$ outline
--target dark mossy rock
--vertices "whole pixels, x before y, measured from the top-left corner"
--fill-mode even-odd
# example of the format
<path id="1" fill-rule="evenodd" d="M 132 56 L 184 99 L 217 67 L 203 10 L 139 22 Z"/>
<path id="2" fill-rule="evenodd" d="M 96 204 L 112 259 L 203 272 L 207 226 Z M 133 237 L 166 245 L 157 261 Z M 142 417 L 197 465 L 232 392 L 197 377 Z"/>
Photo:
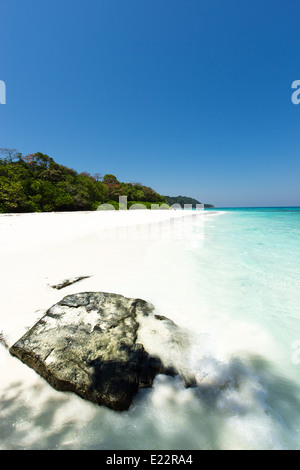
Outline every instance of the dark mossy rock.
<path id="1" fill-rule="evenodd" d="M 176 368 L 176 358 L 182 355 L 181 349 L 188 345 L 188 334 L 166 317 L 155 315 L 153 306 L 143 300 L 129 298 L 116 294 L 96 292 L 87 292 L 67 296 L 52 307 L 45 314 L 25 335 L 10 348 L 10 353 L 32 368 L 57 390 L 73 392 L 87 400 L 120 411 L 128 409 L 135 395 L 140 388 L 151 387 L 155 376 L 160 373 L 170 375 L 180 373 Z M 166 346 L 170 352 L 170 360 L 163 361 L 146 346 L 156 343 L 161 345 L 162 341 L 169 342 Z"/>

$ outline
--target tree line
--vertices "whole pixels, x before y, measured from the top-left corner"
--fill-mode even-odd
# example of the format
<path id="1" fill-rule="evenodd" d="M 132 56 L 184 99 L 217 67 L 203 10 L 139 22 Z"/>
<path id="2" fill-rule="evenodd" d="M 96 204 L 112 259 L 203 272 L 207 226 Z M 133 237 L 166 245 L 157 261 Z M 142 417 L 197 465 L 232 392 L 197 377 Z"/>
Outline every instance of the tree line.
<path id="1" fill-rule="evenodd" d="M 128 206 L 134 203 L 159 204 L 166 203 L 166 199 L 151 188 L 138 183 L 128 183 L 120 182 L 113 174 L 107 174 L 102 177 L 99 173 L 92 175 L 86 172 L 79 173 L 75 170 L 55 162 L 53 158 L 41 153 L 37 153 L 24 156 L 12 149 L 0 149 L 3 156 L 0 160 L 0 213 L 42 212 L 63 211 L 89 211 L 96 210 L 100 204 L 107 203 L 116 206 L 119 200 L 119 196 L 127 196 Z"/>

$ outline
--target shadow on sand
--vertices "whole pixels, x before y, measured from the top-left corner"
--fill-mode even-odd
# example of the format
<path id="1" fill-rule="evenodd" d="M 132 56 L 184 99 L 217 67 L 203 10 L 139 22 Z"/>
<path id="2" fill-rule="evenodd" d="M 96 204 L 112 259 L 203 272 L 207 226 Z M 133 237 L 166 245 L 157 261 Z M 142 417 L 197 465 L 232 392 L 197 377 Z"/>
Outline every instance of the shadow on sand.
<path id="1" fill-rule="evenodd" d="M 239 360 L 234 360 L 226 366 L 225 380 L 216 385 L 203 384 L 189 389 L 192 400 L 183 403 L 176 401 L 176 391 L 174 387 L 174 396 L 170 395 L 168 407 L 171 413 L 164 416 L 165 402 L 156 410 L 151 399 L 151 394 L 155 393 L 155 388 L 142 390 L 137 395 L 129 411 L 120 413 L 90 404 L 96 409 L 85 426 L 86 434 L 90 432 L 93 438 L 82 443 L 80 448 L 91 449 L 199 449 L 199 442 L 204 448 L 221 449 L 220 435 L 224 421 L 228 415 L 246 415 L 251 412 L 247 403 L 236 399 L 237 394 L 227 394 L 226 411 L 220 407 L 220 402 L 230 388 L 238 392 L 250 375 L 255 375 L 260 386 L 255 399 L 259 408 L 264 403 L 264 412 L 288 434 L 295 431 L 295 415 L 299 415 L 300 390 L 295 383 L 277 376 L 272 365 L 261 357 L 253 357 L 246 365 Z M 80 426 L 80 420 L 74 408 L 74 417 L 66 420 L 56 420 L 60 413 L 64 413 L 64 407 L 69 405 L 71 393 L 59 392 L 45 396 L 44 400 L 36 400 L 48 384 L 38 381 L 36 385 L 26 388 L 19 380 L 2 391 L 0 397 L 0 440 L 2 449 L 76 449 L 76 433 Z M 203 419 L 205 424 L 205 439 L 201 439 L 199 434 L 204 432 Z M 106 426 L 105 440 L 100 427 Z M 169 383 L 177 379 L 168 377 Z M 183 386 L 180 393 L 186 392 Z M 146 436 L 151 436 L 149 442 Z M 164 432 L 160 431 L 164 425 Z M 168 428 L 172 436 L 168 435 Z M 184 427 L 188 427 L 188 433 Z"/>

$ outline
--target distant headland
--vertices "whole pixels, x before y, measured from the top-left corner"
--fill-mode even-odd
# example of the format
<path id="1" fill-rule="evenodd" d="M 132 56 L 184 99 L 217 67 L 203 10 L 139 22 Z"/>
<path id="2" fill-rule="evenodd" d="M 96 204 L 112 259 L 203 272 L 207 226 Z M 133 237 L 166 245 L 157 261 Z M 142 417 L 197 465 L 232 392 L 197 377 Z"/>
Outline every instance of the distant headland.
<path id="1" fill-rule="evenodd" d="M 183 207 L 185 206 L 183 205 L 191 205 L 195 208 L 197 204 L 202 204 L 201 202 L 193 198 L 185 196 L 180 196 L 182 195 L 174 197 L 169 196 L 165 196 L 166 201 L 168 205 L 179 204 Z M 214 205 L 205 203 L 204 206 L 206 208 L 214 208 Z"/>

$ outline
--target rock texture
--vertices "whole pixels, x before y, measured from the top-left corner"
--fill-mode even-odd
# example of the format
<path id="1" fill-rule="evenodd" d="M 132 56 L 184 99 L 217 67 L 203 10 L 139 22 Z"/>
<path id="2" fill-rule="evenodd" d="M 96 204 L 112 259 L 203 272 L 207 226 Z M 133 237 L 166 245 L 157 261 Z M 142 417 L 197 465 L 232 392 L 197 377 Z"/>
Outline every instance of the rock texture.
<path id="1" fill-rule="evenodd" d="M 10 353 L 32 368 L 59 391 L 70 391 L 92 402 L 120 411 L 128 409 L 134 396 L 140 388 L 151 387 L 153 380 L 158 373 L 174 375 L 180 372 L 172 362 L 176 363 L 176 357 L 182 357 L 182 350 L 188 343 L 188 335 L 170 320 L 155 314 L 153 306 L 143 300 L 127 298 L 121 295 L 97 292 L 86 292 L 67 296 L 52 307 L 45 314 L 25 335 L 10 348 Z M 155 344 L 162 346 L 162 342 L 167 342 L 168 356 L 163 360 L 155 354 Z M 191 383 L 190 378 L 186 381 Z"/>

